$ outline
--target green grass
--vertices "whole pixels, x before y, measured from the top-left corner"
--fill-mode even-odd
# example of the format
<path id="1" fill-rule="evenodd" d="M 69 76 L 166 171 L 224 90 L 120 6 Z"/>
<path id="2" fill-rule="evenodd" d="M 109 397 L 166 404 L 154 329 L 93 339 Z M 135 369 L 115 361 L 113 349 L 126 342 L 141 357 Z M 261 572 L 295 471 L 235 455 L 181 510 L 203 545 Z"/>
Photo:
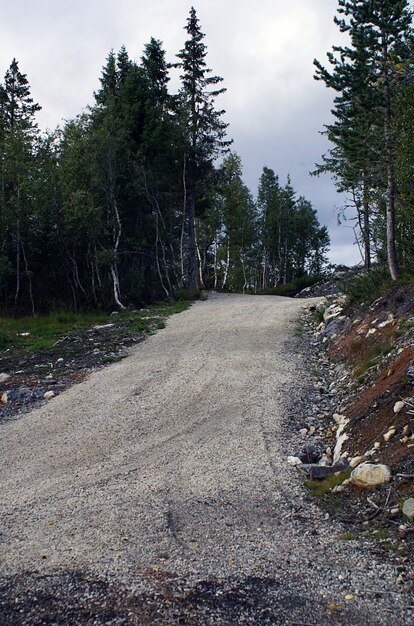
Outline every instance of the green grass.
<path id="1" fill-rule="evenodd" d="M 149 333 L 157 329 L 165 328 L 164 318 L 177 314 L 187 309 L 191 304 L 190 300 L 184 301 L 171 301 L 158 303 L 150 306 L 146 309 L 139 311 L 127 310 L 119 312 L 116 316 L 110 317 L 105 313 L 96 313 L 92 312 L 82 313 L 72 313 L 62 312 L 39 316 L 16 318 L 10 318 L 0 317 L 0 350 L 19 347 L 35 352 L 50 349 L 60 337 L 79 328 L 86 328 L 98 324 L 112 323 L 130 327 L 136 333 Z"/>
<path id="2" fill-rule="evenodd" d="M 312 313 L 312 317 L 315 322 L 319 324 L 324 321 L 324 317 L 325 307 L 319 307 Z"/>
<path id="3" fill-rule="evenodd" d="M 69 313 L 63 312 L 40 316 L 17 318 L 0 318 L 0 349 L 4 349 L 16 346 L 23 346 L 32 351 L 43 350 L 52 347 L 59 337 L 77 327 L 86 327 L 95 324 L 104 323 L 107 319 L 107 315 L 100 313 Z"/>
<path id="4" fill-rule="evenodd" d="M 347 479 L 350 477 L 353 468 L 350 467 L 345 470 L 329 476 L 322 480 L 307 480 L 304 482 L 305 486 L 309 489 L 314 496 L 318 498 L 322 498 L 328 494 L 332 488 L 343 483 Z"/>
<path id="5" fill-rule="evenodd" d="M 355 380 L 364 382 L 365 378 L 364 373 L 375 365 L 380 358 L 389 354 L 393 347 L 391 342 L 387 340 L 381 343 L 371 345 L 366 349 L 360 352 L 355 360 L 356 364 L 356 368 L 354 370 L 352 375 Z"/>

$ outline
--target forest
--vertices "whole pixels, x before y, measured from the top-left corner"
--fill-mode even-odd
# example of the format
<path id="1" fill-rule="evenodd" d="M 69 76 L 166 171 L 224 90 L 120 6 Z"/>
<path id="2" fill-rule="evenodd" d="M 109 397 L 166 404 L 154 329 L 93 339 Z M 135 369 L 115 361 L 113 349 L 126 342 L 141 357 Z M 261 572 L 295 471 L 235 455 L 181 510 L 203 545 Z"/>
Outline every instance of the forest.
<path id="1" fill-rule="evenodd" d="M 317 214 L 310 202 L 295 192 L 290 179 L 282 182 L 268 166 L 263 168 L 256 199 L 244 183 L 240 157 L 232 150 L 223 111 L 215 105 L 224 89 L 221 77 L 214 75 L 207 65 L 207 48 L 196 11 L 192 7 L 184 29 L 187 37 L 173 64 L 168 63 L 162 42 L 151 37 L 138 64 L 131 59 L 125 47 L 107 56 L 93 104 L 54 131 L 40 132 L 35 117 L 41 106 L 32 99 L 29 80 L 14 58 L 0 86 L 0 311 L 7 315 L 36 314 L 62 310 L 106 310 L 136 306 L 206 288 L 221 290 L 261 293 L 320 274 L 324 267 L 329 241 L 327 229 L 319 224 Z M 170 70 L 179 70 L 180 86 L 176 93 L 169 93 Z M 401 102 L 401 111 L 408 111 Z"/>

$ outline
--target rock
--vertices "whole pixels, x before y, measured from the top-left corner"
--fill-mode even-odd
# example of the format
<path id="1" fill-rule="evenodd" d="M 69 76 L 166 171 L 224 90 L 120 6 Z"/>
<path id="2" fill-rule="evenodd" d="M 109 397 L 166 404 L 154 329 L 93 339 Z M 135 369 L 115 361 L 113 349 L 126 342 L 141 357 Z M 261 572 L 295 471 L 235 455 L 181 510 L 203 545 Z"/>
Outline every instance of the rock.
<path id="1" fill-rule="evenodd" d="M 303 428 L 299 430 L 299 434 L 300 433 L 302 437 L 306 437 L 307 433 L 308 433 L 308 429 L 307 428 Z"/>
<path id="2" fill-rule="evenodd" d="M 408 424 L 404 426 L 402 434 L 404 435 L 402 436 L 410 436 L 411 434 L 411 428 L 409 424 Z"/>
<path id="3" fill-rule="evenodd" d="M 9 393 L 5 392 L 1 395 L 0 401 L 4 404 L 7 404 L 8 400 L 8 394 Z"/>
<path id="4" fill-rule="evenodd" d="M 396 414 L 400 412 L 405 406 L 405 402 L 401 401 L 397 401 L 399 402 L 396 402 L 393 409 Z"/>
<path id="5" fill-rule="evenodd" d="M 109 324 L 101 325 L 96 325 L 92 327 L 92 330 L 103 330 L 107 329 L 112 328 L 116 325 L 112 323 L 107 323 Z"/>
<path id="6" fill-rule="evenodd" d="M 307 473 L 312 479 L 321 480 L 328 476 L 344 470 L 349 466 L 348 460 L 343 456 L 338 462 L 331 466 L 322 465 L 318 464 L 303 464 L 296 466 L 301 470 Z"/>
<path id="7" fill-rule="evenodd" d="M 325 309 L 323 316 L 324 317 L 324 321 L 326 322 L 340 315 L 343 309 L 344 308 L 338 305 L 334 304 Z"/>
<path id="8" fill-rule="evenodd" d="M 414 378 L 414 365 L 412 365 L 408 368 L 407 373 L 407 375 L 412 378 Z"/>
<path id="9" fill-rule="evenodd" d="M 339 317 L 330 318 L 326 323 L 325 327 L 321 331 L 318 337 L 324 341 L 331 338 L 346 326 L 350 321 L 348 317 L 344 316 L 337 316 Z"/>
<path id="10" fill-rule="evenodd" d="M 413 520 L 414 518 L 414 498 L 410 498 L 406 500 L 405 500 L 403 504 L 402 511 L 403 514 L 411 520 Z"/>
<path id="11" fill-rule="evenodd" d="M 350 479 L 353 484 L 360 487 L 369 489 L 370 488 L 374 488 L 382 484 L 389 482 L 391 475 L 389 468 L 385 465 L 376 465 L 368 463 L 363 463 L 354 469 L 351 475 Z"/>
<path id="12" fill-rule="evenodd" d="M 50 390 L 51 391 L 47 391 L 43 394 L 43 398 L 48 399 L 54 398 L 55 394 L 54 392 Z"/>
<path id="13" fill-rule="evenodd" d="M 301 465 L 302 462 L 300 458 L 295 456 L 288 456 L 287 460 L 288 464 L 292 466 L 296 466 Z"/>
<path id="14" fill-rule="evenodd" d="M 330 475 L 334 474 L 338 470 L 336 470 L 331 466 L 326 466 L 315 464 L 302 464 L 297 466 L 297 468 L 307 473 L 312 479 L 321 480 L 325 478 Z"/>
<path id="15" fill-rule="evenodd" d="M 322 454 L 320 449 L 314 444 L 308 444 L 303 447 L 301 454 L 299 456 L 301 463 L 309 464 L 318 463 L 321 458 Z"/>
<path id="16" fill-rule="evenodd" d="M 338 438 L 338 434 L 337 432 L 337 442 L 334 450 L 333 459 L 334 463 L 336 463 L 339 459 L 341 455 L 343 445 L 349 438 L 347 434 L 345 433 L 340 434 Z M 341 426 L 339 429 L 338 427 L 338 432 L 343 428 Z"/>
<path id="17" fill-rule="evenodd" d="M 395 435 L 396 431 L 395 427 L 391 427 L 388 432 L 383 435 L 383 439 L 387 442 Z"/>
<path id="18" fill-rule="evenodd" d="M 10 377 L 10 375 L 4 372 L 2 373 L 0 373 L 0 383 L 2 383 L 9 379 Z"/>
<path id="19" fill-rule="evenodd" d="M 367 460 L 366 456 L 364 455 L 360 455 L 362 456 L 357 456 L 352 458 L 349 463 L 350 466 L 354 468 L 356 467 L 363 462 Z"/>
<path id="20" fill-rule="evenodd" d="M 377 450 L 380 449 L 381 445 L 381 443 L 379 442 L 375 442 L 373 447 Z"/>

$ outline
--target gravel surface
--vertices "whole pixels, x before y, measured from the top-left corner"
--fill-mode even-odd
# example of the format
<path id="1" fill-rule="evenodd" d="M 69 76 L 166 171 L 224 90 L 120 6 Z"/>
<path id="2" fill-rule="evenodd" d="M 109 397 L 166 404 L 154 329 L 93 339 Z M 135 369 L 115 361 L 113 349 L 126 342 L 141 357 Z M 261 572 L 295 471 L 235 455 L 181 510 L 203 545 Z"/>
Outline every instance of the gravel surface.
<path id="1" fill-rule="evenodd" d="M 166 328 L 136 347 L 128 359 L 100 371 L 37 410 L 1 427 L 0 623 L 5 624 L 313 624 L 413 624 L 412 600 L 392 564 L 379 562 L 368 543 L 341 540 L 342 527 L 328 519 L 307 494 L 295 469 L 286 464 L 286 458 L 299 443 L 298 432 L 307 392 L 306 355 L 300 353 L 300 339 L 293 339 L 297 316 L 314 301 L 219 294 L 168 320 Z"/>

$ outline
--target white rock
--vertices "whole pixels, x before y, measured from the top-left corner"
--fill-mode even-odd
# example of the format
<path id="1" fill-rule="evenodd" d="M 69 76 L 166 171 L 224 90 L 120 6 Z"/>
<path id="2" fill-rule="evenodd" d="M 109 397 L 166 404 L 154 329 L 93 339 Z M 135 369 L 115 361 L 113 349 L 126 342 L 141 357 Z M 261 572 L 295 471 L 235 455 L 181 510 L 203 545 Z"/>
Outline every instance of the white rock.
<path id="1" fill-rule="evenodd" d="M 324 319 L 325 323 L 326 322 L 331 319 L 340 315 L 343 309 L 343 307 L 336 305 L 331 305 L 325 310 L 323 315 Z"/>
<path id="2" fill-rule="evenodd" d="M 8 396 L 7 392 L 4 392 L 1 396 L 0 400 L 3 404 L 7 404 L 8 400 Z"/>
<path id="3" fill-rule="evenodd" d="M 366 456 L 364 455 L 360 456 L 353 457 L 350 461 L 350 466 L 354 468 L 366 460 Z"/>
<path id="4" fill-rule="evenodd" d="M 404 515 L 410 519 L 414 519 L 414 498 L 410 498 L 406 500 L 405 499 L 403 506 L 402 511 Z"/>
<path id="5" fill-rule="evenodd" d="M 339 459 L 341 457 L 342 447 L 345 442 L 345 441 L 349 439 L 348 435 L 346 433 L 342 433 L 337 439 L 337 442 L 334 450 L 333 457 L 333 463 L 336 463 Z M 339 428 L 338 431 L 340 430 Z"/>
<path id="6" fill-rule="evenodd" d="M 9 379 L 10 377 L 10 375 L 4 372 L 2 373 L 0 373 L 0 383 L 2 383 Z"/>
<path id="7" fill-rule="evenodd" d="M 380 442 L 375 442 L 373 447 L 378 450 L 379 448 L 380 450 L 381 444 Z"/>
<path id="8" fill-rule="evenodd" d="M 101 330 L 114 327 L 114 324 L 112 323 L 107 323 L 109 324 L 100 325 L 96 325 L 91 329 L 94 330 Z"/>
<path id="9" fill-rule="evenodd" d="M 337 425 L 340 426 L 344 424 L 348 423 L 349 420 L 347 419 L 345 415 L 334 413 L 333 416 L 333 418 Z"/>
<path id="10" fill-rule="evenodd" d="M 50 391 L 45 392 L 43 396 L 46 399 L 50 399 L 54 397 L 55 395 L 55 393 L 54 392 L 50 390 Z"/>
<path id="11" fill-rule="evenodd" d="M 287 460 L 288 464 L 292 466 L 296 466 L 302 464 L 302 460 L 297 457 L 293 456 L 288 456 Z"/>
<path id="12" fill-rule="evenodd" d="M 391 475 L 389 468 L 385 465 L 376 465 L 368 463 L 363 463 L 354 469 L 351 475 L 350 479 L 353 484 L 363 488 L 373 488 L 382 484 L 389 482 Z"/>
<path id="13" fill-rule="evenodd" d="M 401 401 L 397 401 L 399 402 L 396 402 L 393 409 L 396 414 L 400 412 L 405 406 L 405 402 Z"/>
<path id="14" fill-rule="evenodd" d="M 383 437 L 384 441 L 388 442 L 394 436 L 396 432 L 396 430 L 393 426 L 388 432 L 383 435 Z"/>
<path id="15" fill-rule="evenodd" d="M 303 428 L 299 430 L 299 433 L 303 436 L 301 437 L 306 437 L 307 433 L 308 433 L 308 429 L 304 428 Z"/>

